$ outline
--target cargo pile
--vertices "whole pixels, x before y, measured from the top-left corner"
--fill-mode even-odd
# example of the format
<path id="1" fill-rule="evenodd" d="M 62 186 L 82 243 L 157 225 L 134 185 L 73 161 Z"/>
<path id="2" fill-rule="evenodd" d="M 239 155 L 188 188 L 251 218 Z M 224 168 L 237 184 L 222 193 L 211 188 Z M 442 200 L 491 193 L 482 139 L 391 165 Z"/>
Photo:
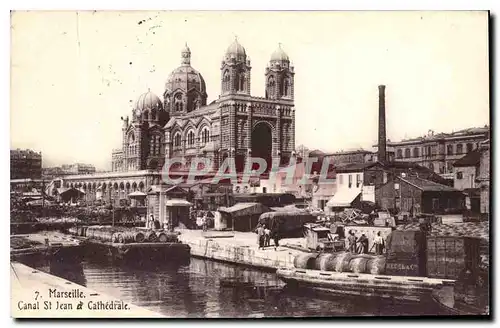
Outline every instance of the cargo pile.
<path id="1" fill-rule="evenodd" d="M 385 274 L 386 260 L 385 256 L 378 256 L 367 254 L 354 254 L 347 252 L 337 252 L 335 253 L 309 254 L 303 254 L 299 255 L 294 258 L 294 267 L 300 269 L 319 270 L 323 271 L 340 272 L 365 273 L 368 274 Z"/>
<path id="2" fill-rule="evenodd" d="M 153 243 L 157 242 L 161 243 L 172 242 L 178 242 L 178 237 L 177 233 L 139 229 L 134 228 L 105 226 L 79 226 L 77 227 L 73 227 L 68 230 L 71 234 L 103 242 L 126 244 L 131 243 Z"/>
<path id="3" fill-rule="evenodd" d="M 480 238 L 485 240 L 489 240 L 489 222 L 485 221 L 481 222 L 470 222 L 447 224 L 431 223 L 431 230 L 429 234 L 432 236 L 450 236 L 469 237 L 473 237 Z M 413 224 L 402 225 L 397 227 L 397 230 L 403 230 L 401 231 L 412 230 L 419 230 L 419 223 L 411 223 Z"/>

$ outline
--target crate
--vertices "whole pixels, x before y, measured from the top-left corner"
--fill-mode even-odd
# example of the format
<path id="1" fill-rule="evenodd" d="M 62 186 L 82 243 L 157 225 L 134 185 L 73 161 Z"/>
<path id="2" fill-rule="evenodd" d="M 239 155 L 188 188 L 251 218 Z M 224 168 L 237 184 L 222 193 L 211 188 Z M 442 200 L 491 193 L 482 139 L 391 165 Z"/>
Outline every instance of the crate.
<path id="1" fill-rule="evenodd" d="M 432 278 L 457 279 L 462 275 L 465 270 L 469 269 L 474 276 L 478 274 L 480 259 L 479 255 L 480 243 L 479 238 L 445 236 L 427 237 L 427 276 Z"/>
<path id="2" fill-rule="evenodd" d="M 424 233 L 420 231 L 400 231 L 396 230 L 391 233 L 390 241 L 387 242 L 388 249 L 387 250 L 387 254 L 389 258 L 394 257 L 406 259 L 407 258 L 418 258 L 424 256 L 425 252 L 425 239 L 426 237 Z"/>

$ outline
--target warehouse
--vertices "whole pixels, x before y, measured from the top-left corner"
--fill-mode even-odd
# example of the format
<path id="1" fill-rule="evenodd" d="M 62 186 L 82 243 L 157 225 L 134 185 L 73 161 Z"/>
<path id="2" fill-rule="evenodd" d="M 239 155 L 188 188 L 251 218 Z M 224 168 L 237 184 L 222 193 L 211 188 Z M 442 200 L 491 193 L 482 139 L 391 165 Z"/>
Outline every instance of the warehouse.
<path id="1" fill-rule="evenodd" d="M 457 189 L 415 176 L 405 176 L 403 177 L 397 177 L 393 180 L 381 186 L 376 194 L 378 203 L 385 209 L 401 210 L 410 213 L 411 216 L 421 214 L 462 214 L 465 208 L 465 194 Z"/>

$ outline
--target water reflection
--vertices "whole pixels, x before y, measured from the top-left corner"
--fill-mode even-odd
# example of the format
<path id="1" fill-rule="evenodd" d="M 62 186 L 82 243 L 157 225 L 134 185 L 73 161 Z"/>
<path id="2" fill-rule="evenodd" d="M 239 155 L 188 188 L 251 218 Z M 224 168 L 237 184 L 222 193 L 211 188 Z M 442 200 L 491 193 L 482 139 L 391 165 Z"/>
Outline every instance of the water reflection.
<path id="1" fill-rule="evenodd" d="M 77 284 L 85 286 L 87 282 L 85 276 L 82 263 L 80 262 L 70 262 L 54 261 L 50 261 L 49 273 L 55 276 L 68 280 Z"/>
<path id="2" fill-rule="evenodd" d="M 245 267 L 192 258 L 188 263 L 154 263 L 147 266 L 127 265 L 110 261 L 85 261 L 79 265 L 72 265 L 51 264 L 48 272 L 86 286 L 90 288 L 171 317 L 278 317 L 331 316 L 404 315 L 435 314 L 424 302 L 408 304 L 398 301 L 361 297 L 313 293 L 309 290 L 293 289 L 285 286 L 274 273 L 265 272 Z"/>

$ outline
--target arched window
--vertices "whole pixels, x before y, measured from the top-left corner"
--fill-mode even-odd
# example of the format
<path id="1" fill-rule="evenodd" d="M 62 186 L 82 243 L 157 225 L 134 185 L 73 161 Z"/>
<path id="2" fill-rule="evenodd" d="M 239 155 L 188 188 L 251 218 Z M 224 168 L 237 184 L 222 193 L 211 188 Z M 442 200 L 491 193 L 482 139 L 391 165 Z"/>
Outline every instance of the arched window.
<path id="1" fill-rule="evenodd" d="M 473 144 L 471 143 L 467 143 L 466 147 L 467 151 L 467 153 L 471 152 L 473 149 Z"/>
<path id="2" fill-rule="evenodd" d="M 161 151 L 160 149 L 161 143 L 161 136 L 157 135 L 159 136 L 156 136 L 156 146 L 155 153 L 158 155 L 160 155 Z"/>
<path id="3" fill-rule="evenodd" d="M 405 151 L 405 158 L 410 158 L 411 156 L 411 152 L 409 148 L 406 148 Z"/>
<path id="4" fill-rule="evenodd" d="M 194 145 L 194 141 L 195 135 L 193 131 L 191 129 L 188 133 L 188 146 L 192 146 Z"/>
<path id="5" fill-rule="evenodd" d="M 449 144 L 451 145 L 447 145 L 447 154 L 449 155 L 453 155 L 453 145 Z"/>
<path id="6" fill-rule="evenodd" d="M 156 115 L 157 113 L 155 109 L 152 109 L 151 114 L 151 120 L 156 120 Z"/>
<path id="7" fill-rule="evenodd" d="M 420 156 L 419 148 L 414 148 L 413 151 L 413 157 L 417 157 L 416 158 Z"/>
<path id="8" fill-rule="evenodd" d="M 205 129 L 204 127 L 201 133 L 201 140 L 202 144 L 205 144 L 209 142 L 209 130 L 206 126 Z"/>
<path id="9" fill-rule="evenodd" d="M 244 91 L 244 87 L 245 79 L 244 72 L 241 72 L 239 76 L 239 86 L 238 90 L 240 91 Z"/>
<path id="10" fill-rule="evenodd" d="M 431 161 L 431 163 L 429 163 L 429 169 L 432 171 L 434 171 L 434 165 Z"/>
<path id="11" fill-rule="evenodd" d="M 269 76 L 267 85 L 268 87 L 269 92 L 268 96 L 272 97 L 274 95 L 275 81 L 274 76 L 270 75 L 272 76 Z"/>
<path id="12" fill-rule="evenodd" d="M 397 149 L 397 158 L 400 158 L 398 159 L 402 158 L 403 152 L 402 154 L 402 149 Z"/>
<path id="13" fill-rule="evenodd" d="M 182 95 L 179 93 L 175 95 L 175 107 L 176 111 L 183 111 L 183 106 Z"/>
<path id="14" fill-rule="evenodd" d="M 462 154 L 463 152 L 463 145 L 461 144 L 457 144 L 456 149 L 456 153 L 458 154 Z"/>
<path id="15" fill-rule="evenodd" d="M 177 132 L 174 136 L 174 147 L 180 147 L 181 145 L 181 136 L 180 132 Z"/>
<path id="16" fill-rule="evenodd" d="M 290 86 L 290 80 L 287 78 L 286 77 L 283 81 L 283 96 L 289 96 Z"/>
<path id="17" fill-rule="evenodd" d="M 223 91 L 226 91 L 230 89 L 230 74 L 228 70 L 226 70 L 223 75 Z"/>

